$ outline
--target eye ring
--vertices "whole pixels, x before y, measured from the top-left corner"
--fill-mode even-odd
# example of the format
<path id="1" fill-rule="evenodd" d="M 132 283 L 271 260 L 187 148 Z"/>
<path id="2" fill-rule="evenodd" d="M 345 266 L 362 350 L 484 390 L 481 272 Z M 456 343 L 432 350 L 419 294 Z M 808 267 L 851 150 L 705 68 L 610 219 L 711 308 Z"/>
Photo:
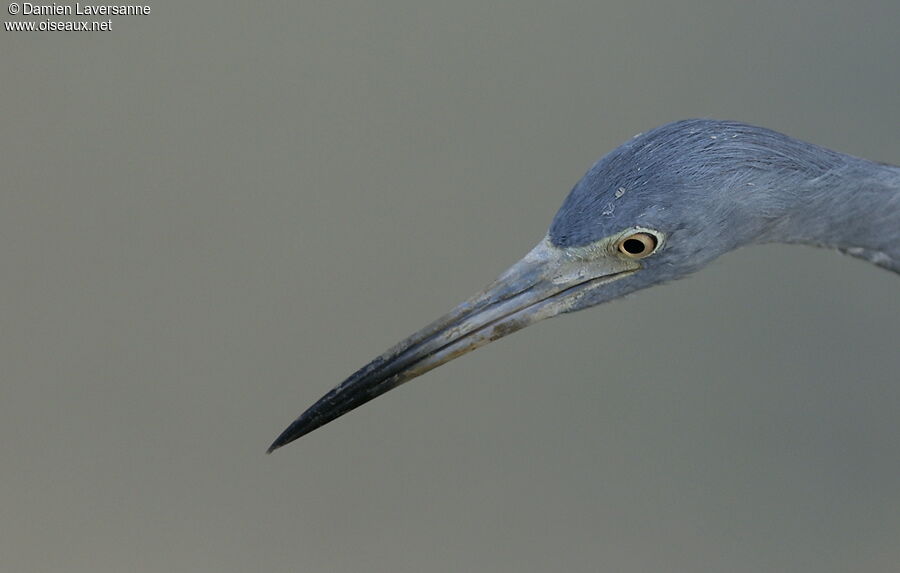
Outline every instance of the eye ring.
<path id="1" fill-rule="evenodd" d="M 659 245 L 659 241 L 657 237 L 650 233 L 641 231 L 630 234 L 623 237 L 616 243 L 616 249 L 624 256 L 631 259 L 641 259 L 653 254 Z"/>

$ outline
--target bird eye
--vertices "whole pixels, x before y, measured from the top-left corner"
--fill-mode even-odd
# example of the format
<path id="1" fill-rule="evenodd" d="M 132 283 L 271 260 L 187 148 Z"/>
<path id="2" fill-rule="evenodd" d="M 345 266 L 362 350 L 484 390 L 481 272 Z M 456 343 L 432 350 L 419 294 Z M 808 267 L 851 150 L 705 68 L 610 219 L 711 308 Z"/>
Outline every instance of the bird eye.
<path id="1" fill-rule="evenodd" d="M 622 238 L 617 245 L 617 249 L 628 258 L 637 259 L 643 258 L 653 253 L 656 248 L 658 243 L 656 237 L 646 232 L 637 232 Z"/>

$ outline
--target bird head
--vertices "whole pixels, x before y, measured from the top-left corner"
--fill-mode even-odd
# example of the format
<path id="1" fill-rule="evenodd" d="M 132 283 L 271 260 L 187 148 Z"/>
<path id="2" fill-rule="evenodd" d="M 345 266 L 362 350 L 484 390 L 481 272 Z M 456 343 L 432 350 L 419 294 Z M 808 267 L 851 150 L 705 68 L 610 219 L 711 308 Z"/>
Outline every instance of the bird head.
<path id="1" fill-rule="evenodd" d="M 786 210 L 785 195 L 770 192 L 787 179 L 813 176 L 818 169 L 827 170 L 827 156 L 813 153 L 811 163 L 798 150 L 784 151 L 792 140 L 778 133 L 738 123 L 709 120 L 689 120 L 670 124 L 635 137 L 599 160 L 574 187 L 551 223 L 548 234 L 527 255 L 479 293 L 457 306 L 454 310 L 385 352 L 325 395 L 284 431 L 268 451 L 290 442 L 395 387 L 457 357 L 543 319 L 603 303 L 642 288 L 684 276 L 699 269 L 723 253 L 764 236 Z"/>

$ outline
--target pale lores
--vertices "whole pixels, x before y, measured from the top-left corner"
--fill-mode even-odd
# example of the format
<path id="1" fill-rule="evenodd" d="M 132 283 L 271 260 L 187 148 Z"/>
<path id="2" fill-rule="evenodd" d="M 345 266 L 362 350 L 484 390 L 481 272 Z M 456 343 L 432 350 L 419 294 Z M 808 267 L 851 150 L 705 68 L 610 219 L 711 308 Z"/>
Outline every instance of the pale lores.
<path id="1" fill-rule="evenodd" d="M 801 243 L 833 248 L 900 274 L 900 167 L 868 161 L 809 144 L 770 130 L 735 122 L 700 119 L 675 122 L 639 135 L 600 159 L 573 188 L 552 222 L 545 239 L 485 289 L 433 323 L 391 348 L 330 391 L 297 419 L 270 446 L 269 453 L 403 383 L 468 352 L 543 319 L 593 306 L 697 271 L 717 257 L 740 246 L 770 242 Z"/>

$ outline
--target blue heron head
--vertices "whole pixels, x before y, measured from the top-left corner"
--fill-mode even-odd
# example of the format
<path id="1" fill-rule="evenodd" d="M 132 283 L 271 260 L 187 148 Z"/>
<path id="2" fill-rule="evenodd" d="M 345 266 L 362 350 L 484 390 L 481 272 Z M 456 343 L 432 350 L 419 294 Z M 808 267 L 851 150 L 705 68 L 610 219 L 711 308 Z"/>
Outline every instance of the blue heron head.
<path id="1" fill-rule="evenodd" d="M 837 247 L 892 269 L 900 270 L 900 171 L 808 144 L 769 130 L 735 122 L 687 119 L 638 135 L 599 160 L 572 189 L 540 243 L 488 287 L 430 325 L 396 345 L 335 387 L 288 427 L 270 448 L 270 452 L 397 386 L 467 352 L 545 318 L 590 307 L 641 289 L 693 273 L 724 253 L 746 244 L 771 241 L 804 242 Z M 893 203 L 893 210 L 876 208 Z"/>
<path id="2" fill-rule="evenodd" d="M 698 270 L 722 254 L 749 243 L 789 240 L 790 220 L 818 195 L 812 192 L 847 166 L 848 156 L 796 140 L 773 131 L 736 122 L 709 120 L 686 120 L 666 125 L 635 137 L 596 162 L 571 191 L 552 222 L 546 241 L 563 252 L 583 249 L 598 253 L 598 257 L 635 259 L 636 271 L 587 297 L 570 311 L 591 306 L 632 291 L 682 277 Z M 648 236 L 656 248 L 629 254 L 625 240 L 631 235 Z"/>

